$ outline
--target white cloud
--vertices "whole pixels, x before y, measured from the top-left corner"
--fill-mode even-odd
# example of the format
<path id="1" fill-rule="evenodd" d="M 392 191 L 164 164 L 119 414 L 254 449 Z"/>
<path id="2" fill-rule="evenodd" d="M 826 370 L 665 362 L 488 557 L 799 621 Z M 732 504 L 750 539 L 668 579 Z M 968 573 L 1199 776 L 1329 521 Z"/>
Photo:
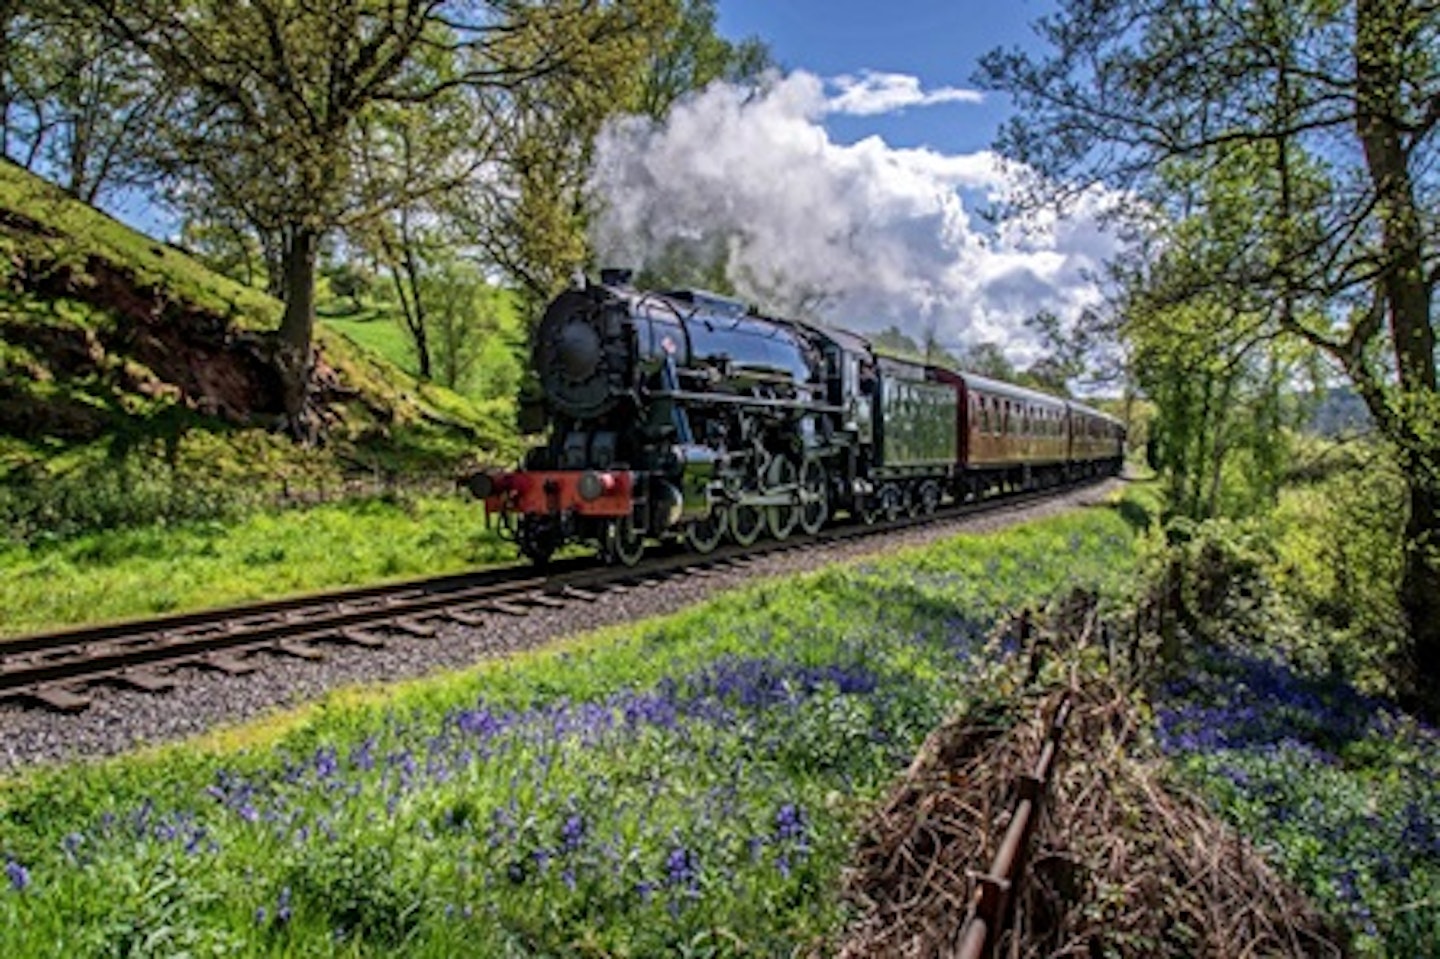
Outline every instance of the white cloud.
<path id="1" fill-rule="evenodd" d="M 613 121 L 601 134 L 591 184 L 605 205 L 592 236 L 601 264 L 639 268 L 682 249 L 718 260 L 741 295 L 781 315 L 820 302 L 820 318 L 855 330 L 876 330 L 892 324 L 918 338 L 931 332 L 944 344 L 998 341 L 1016 362 L 1030 362 L 1038 349 L 1022 323 L 1042 308 L 1070 320 L 1102 298 L 1091 276 L 1119 247 L 1097 224 L 1099 198 L 1069 218 L 1044 217 L 1035 230 L 985 222 L 971 206 L 1000 199 L 1012 177 L 989 152 L 946 154 L 928 148 L 896 149 L 874 136 L 846 146 L 832 141 L 820 121 L 828 110 L 824 81 L 811 74 L 796 71 L 758 92 L 718 83 L 681 104 L 660 124 L 634 117 Z"/>
<path id="2" fill-rule="evenodd" d="M 981 103 L 984 95 L 975 90 L 947 87 L 926 91 L 922 90 L 919 79 L 910 75 L 865 70 L 857 76 L 843 75 L 830 81 L 840 92 L 826 101 L 826 112 L 864 116 L 887 113 L 913 106 L 925 106 L 950 102 Z"/>

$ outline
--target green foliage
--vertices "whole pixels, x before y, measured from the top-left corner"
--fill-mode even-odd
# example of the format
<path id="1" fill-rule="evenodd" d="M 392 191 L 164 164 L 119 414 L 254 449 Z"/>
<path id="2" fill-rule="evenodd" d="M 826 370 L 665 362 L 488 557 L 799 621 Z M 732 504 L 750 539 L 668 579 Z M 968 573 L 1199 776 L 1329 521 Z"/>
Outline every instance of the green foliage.
<path id="1" fill-rule="evenodd" d="M 99 464 L 96 469 L 0 485 L 0 525 L 9 540 L 23 545 L 67 540 L 87 531 L 168 524 L 186 520 L 230 518 L 252 505 L 254 492 L 222 481 L 190 475 L 175 469 L 157 469 L 150 458 L 128 457 L 116 463 Z"/>
<path id="2" fill-rule="evenodd" d="M 122 908 L 140 928 L 188 938 L 154 940 L 168 948 L 220 949 L 235 943 L 248 954 L 295 955 L 337 951 L 387 955 L 782 955 L 821 944 L 844 925 L 838 882 L 868 802 L 880 795 L 928 731 L 962 696 L 993 697 L 995 673 L 980 645 L 990 616 L 1073 583 L 1097 587 L 1113 600 L 1126 581 L 1131 533 L 1117 511 L 1097 510 L 798 578 L 760 583 L 688 611 L 352 703 L 341 697 L 282 725 L 226 734 L 245 749 L 177 747 L 146 756 L 32 771 L 0 788 L 0 858 L 25 871 L 24 889 L 0 885 L 0 951 L 33 955 L 59 939 L 98 942 Z M 148 918 L 101 877 L 153 876 L 146 889 L 182 877 Z"/>
<path id="3" fill-rule="evenodd" d="M 0 148 L 15 162 L 30 168 L 48 167 L 70 195 L 89 203 L 120 185 L 132 185 L 136 180 L 133 162 L 138 132 L 158 114 L 168 94 L 139 60 L 122 47 L 107 41 L 95 21 L 65 2 L 31 0 L 22 8 L 9 4 L 0 11 L 0 41 L 5 52 L 0 58 L 0 90 L 4 90 L 5 134 Z"/>
<path id="4" fill-rule="evenodd" d="M 1403 564 L 1404 516 L 1395 506 L 1403 499 L 1405 484 L 1392 456 L 1382 447 L 1366 444 L 1358 461 L 1312 482 L 1297 484 L 1284 491 L 1271 522 L 1275 533 L 1275 588 L 1295 601 L 1319 626 L 1319 635 L 1330 637 L 1339 670 L 1367 689 L 1385 688 L 1397 671 L 1405 627 L 1395 590 Z"/>
<path id="5" fill-rule="evenodd" d="M 1306 371 L 1315 384 L 1342 374 L 1364 402 L 1377 434 L 1395 449 L 1406 483 L 1407 526 L 1399 592 L 1407 621 L 1410 695 L 1440 716 L 1440 457 L 1434 297 L 1437 240 L 1435 102 L 1440 102 L 1440 72 L 1435 69 L 1440 9 L 1412 0 L 1369 3 L 1148 4 L 1137 0 L 1079 0 L 1034 24 L 1048 48 L 1043 54 L 995 49 L 982 60 L 983 81 L 1014 96 L 1019 115 L 1001 133 L 1000 151 L 1034 172 L 1025 198 L 1038 204 L 1072 198 L 1076 182 L 1111 186 L 1113 204 L 1156 242 L 1137 243 L 1113 273 L 1128 293 L 1119 311 L 1134 367 L 1159 407 L 1156 460 L 1170 473 L 1174 509 L 1195 518 L 1270 507 L 1284 450 L 1275 440 L 1276 388 Z M 1233 494 L 1223 489 L 1227 458 L 1240 445 L 1252 451 L 1242 469 L 1250 488 Z"/>
<path id="6" fill-rule="evenodd" d="M 648 0 L 642 3 L 585 9 L 584 13 L 514 33 L 505 43 L 505 56 L 525 59 L 537 49 L 572 46 L 576 35 L 589 37 L 566 71 L 551 73 L 513 92 L 505 130 L 500 130 L 497 151 L 502 188 L 487 183 L 471 215 L 457 214 L 460 224 L 480 242 L 489 258 L 504 269 L 520 295 L 520 311 L 528 322 L 538 318 L 540 308 L 569 281 L 575 270 L 592 265 L 586 232 L 593 206 L 605 200 L 585 192 L 595 137 L 608 119 L 628 112 L 660 120 L 678 98 L 719 78 L 756 82 L 770 64 L 769 53 L 759 40 L 730 41 L 716 32 L 717 10 L 715 0 Z M 662 277 L 667 285 L 724 289 L 715 245 L 701 242 L 692 248 L 676 248 L 667 263 L 653 265 L 651 278 Z"/>
<path id="7" fill-rule="evenodd" d="M 1382 447 L 1367 446 L 1362 458 L 1339 461 L 1333 472 L 1284 488 L 1272 512 L 1236 520 L 1221 518 L 1198 522 L 1176 516 L 1151 543 L 1149 563 L 1155 577 L 1162 577 L 1170 598 L 1164 604 L 1193 640 L 1266 647 L 1282 654 L 1303 670 L 1342 677 L 1366 690 L 1394 695 L 1403 669 L 1402 653 L 1405 625 L 1394 588 L 1402 567 L 1403 517 L 1394 507 L 1405 482 Z M 1328 444 L 1310 443 L 1311 455 L 1322 455 Z"/>

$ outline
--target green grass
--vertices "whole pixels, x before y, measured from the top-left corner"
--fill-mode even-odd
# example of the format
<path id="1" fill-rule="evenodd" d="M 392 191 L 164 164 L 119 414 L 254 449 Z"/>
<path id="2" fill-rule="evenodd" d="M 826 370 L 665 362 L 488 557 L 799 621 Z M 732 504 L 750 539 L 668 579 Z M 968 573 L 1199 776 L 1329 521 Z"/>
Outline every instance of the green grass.
<path id="1" fill-rule="evenodd" d="M 215 520 L 92 533 L 54 544 L 0 550 L 0 635 L 197 609 L 356 584 L 457 571 L 514 559 L 514 548 L 485 527 L 480 503 L 458 497 L 406 499 L 379 498 L 282 512 L 263 511 L 229 524 Z"/>
<path id="2" fill-rule="evenodd" d="M 350 316 L 322 316 L 319 320 L 320 325 L 339 333 L 365 349 L 383 357 L 398 368 L 413 376 L 417 371 L 413 346 L 396 318 L 388 312 L 374 309 L 368 309 Z"/>
<path id="3" fill-rule="evenodd" d="M 278 322 L 280 307 L 276 300 L 213 272 L 179 250 L 137 232 L 88 205 L 75 201 L 57 188 L 6 160 L 0 163 L 0 206 L 39 224 L 46 233 L 25 233 L 20 240 L 16 234 L 0 231 L 0 250 L 17 252 L 26 257 L 66 266 L 84 274 L 87 260 L 93 255 L 129 273 L 140 288 L 163 288 L 173 298 L 255 329 L 270 329 Z"/>
<path id="4" fill-rule="evenodd" d="M 512 291 L 497 287 L 487 287 L 477 299 L 472 336 L 480 340 L 472 365 L 455 389 L 456 393 L 482 406 L 502 400 L 508 402 L 516 393 L 522 373 L 521 355 L 526 337 L 517 297 Z M 410 377 L 419 377 L 419 366 L 415 348 L 393 300 L 382 297 L 372 300 L 362 300 L 359 305 L 347 299 L 330 298 L 320 312 L 319 327 L 340 335 L 391 364 Z M 441 358 L 436 353 L 432 358 L 440 370 Z"/>
<path id="5" fill-rule="evenodd" d="M 1134 532 L 1118 510 L 1098 508 L 983 537 L 966 536 L 916 552 L 753 586 L 674 616 L 613 630 L 463 674 L 362 694 L 333 695 L 325 704 L 203 742 L 98 764 L 34 771 L 0 789 L 0 851 L 11 881 L 0 884 L 0 953 L 11 956 L 94 951 L 272 955 L 561 956 L 790 955 L 831 942 L 847 918 L 838 880 L 868 803 L 881 795 L 929 729 L 965 696 L 1001 699 L 1007 673 L 980 640 L 996 613 L 1079 584 L 1113 595 L 1127 588 Z"/>

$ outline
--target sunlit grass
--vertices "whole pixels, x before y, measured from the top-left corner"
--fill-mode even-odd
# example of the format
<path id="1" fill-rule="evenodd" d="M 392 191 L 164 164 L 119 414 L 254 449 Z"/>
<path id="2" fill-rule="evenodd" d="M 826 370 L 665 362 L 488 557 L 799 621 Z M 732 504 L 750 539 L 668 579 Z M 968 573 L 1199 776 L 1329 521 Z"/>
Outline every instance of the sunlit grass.
<path id="1" fill-rule="evenodd" d="M 414 349 L 396 318 L 388 313 L 371 309 L 352 316 L 323 316 L 319 323 L 345 336 L 360 346 L 386 359 L 400 369 L 413 376 L 418 372 Z"/>
<path id="2" fill-rule="evenodd" d="M 297 510 L 257 513 L 230 524 L 214 521 L 94 533 L 51 546 L 15 547 L 0 552 L 0 634 L 11 635 L 74 624 L 91 623 L 199 609 L 356 584 L 459 571 L 515 559 L 514 549 L 485 527 L 483 508 L 474 500 L 458 497 L 407 499 L 380 498 Z"/>

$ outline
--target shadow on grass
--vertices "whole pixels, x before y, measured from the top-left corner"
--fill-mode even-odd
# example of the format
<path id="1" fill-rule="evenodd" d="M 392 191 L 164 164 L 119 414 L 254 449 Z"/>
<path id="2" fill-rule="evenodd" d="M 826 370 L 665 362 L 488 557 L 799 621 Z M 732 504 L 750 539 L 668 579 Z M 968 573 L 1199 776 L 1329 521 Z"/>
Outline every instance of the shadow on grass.
<path id="1" fill-rule="evenodd" d="M 1144 505 L 1131 498 L 1128 497 L 1106 505 L 1115 512 L 1137 533 L 1143 532 L 1149 529 L 1155 518 L 1151 510 Z"/>

